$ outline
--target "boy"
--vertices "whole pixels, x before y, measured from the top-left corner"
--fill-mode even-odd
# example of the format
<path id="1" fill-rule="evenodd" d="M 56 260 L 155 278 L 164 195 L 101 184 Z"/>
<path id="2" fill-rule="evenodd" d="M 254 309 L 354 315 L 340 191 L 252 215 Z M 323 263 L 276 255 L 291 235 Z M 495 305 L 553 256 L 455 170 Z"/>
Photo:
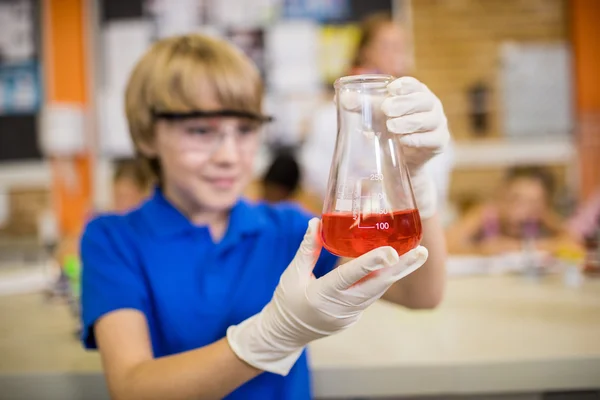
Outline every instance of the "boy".
<path id="1" fill-rule="evenodd" d="M 88 348 L 98 347 L 111 393 L 116 399 L 187 399 L 194 398 L 265 399 L 310 399 L 308 364 L 304 346 L 313 340 L 336 333 L 357 321 L 364 309 L 381 297 L 409 307 L 432 307 L 440 301 L 443 285 L 445 248 L 429 182 L 419 168 L 446 144 L 449 134 L 440 101 L 419 81 L 404 78 L 389 86 L 391 96 L 383 106 L 389 117 L 390 130 L 405 133 L 401 140 L 417 150 L 411 160 L 415 190 L 423 217 L 425 247 L 419 247 L 400 257 L 391 247 L 380 247 L 331 271 L 338 260 L 322 250 L 318 238 L 319 222 L 291 205 L 250 204 L 239 197 L 252 177 L 252 163 L 258 147 L 258 130 L 269 118 L 262 114 L 262 83 L 258 71 L 244 55 L 224 41 L 194 34 L 159 41 L 142 57 L 132 73 L 126 92 L 126 111 L 131 135 L 138 151 L 152 167 L 159 185 L 151 199 L 130 214 L 99 217 L 88 225 L 82 241 L 83 277 L 82 281 L 83 341 Z M 381 271 L 372 278 L 358 285 L 353 284 L 377 269 Z"/>

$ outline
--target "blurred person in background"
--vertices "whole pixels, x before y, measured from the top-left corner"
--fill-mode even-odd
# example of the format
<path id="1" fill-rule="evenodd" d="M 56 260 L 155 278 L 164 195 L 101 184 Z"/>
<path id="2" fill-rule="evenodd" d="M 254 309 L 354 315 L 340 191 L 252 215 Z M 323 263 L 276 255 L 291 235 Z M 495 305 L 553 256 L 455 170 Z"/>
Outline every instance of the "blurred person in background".
<path id="1" fill-rule="evenodd" d="M 291 200 L 298 189 L 300 181 L 300 169 L 296 158 L 292 152 L 288 150 L 280 150 L 275 152 L 275 156 L 261 181 L 263 194 L 261 195 L 265 201 L 274 203 L 282 201 Z"/>
<path id="2" fill-rule="evenodd" d="M 549 171 L 538 167 L 516 167 L 509 170 L 502 184 L 496 199 L 479 206 L 474 207 L 446 231 L 450 253 L 466 253 L 490 255 L 522 251 L 524 240 L 533 240 L 537 249 L 551 253 L 555 253 L 561 245 L 570 241 L 563 222 L 552 208 L 552 200 L 555 186 L 553 177 Z"/>
<path id="3" fill-rule="evenodd" d="M 125 213 L 138 207 L 149 194 L 153 184 L 153 176 L 146 164 L 137 159 L 124 159 L 116 161 L 115 169 L 112 180 L 113 201 L 109 212 L 120 213 Z M 81 235 L 64 236 L 60 241 L 54 254 L 55 259 L 60 268 L 59 277 L 52 291 L 54 296 L 59 295 L 64 296 L 71 305 L 75 315 L 79 318 L 80 277 L 81 269 L 79 253 L 79 243 Z M 90 215 L 90 220 L 95 215 Z"/>
<path id="4" fill-rule="evenodd" d="M 366 17 L 360 24 L 359 42 L 355 53 L 349 73 L 350 75 L 371 74 L 383 74 L 392 75 L 398 77 L 406 75 L 409 69 L 408 48 L 408 41 L 406 33 L 398 22 L 393 20 L 392 16 L 388 13 L 376 13 Z"/>
<path id="5" fill-rule="evenodd" d="M 365 309 L 381 297 L 410 308 L 431 308 L 440 302 L 445 280 L 445 241 L 431 192 L 421 196 L 423 237 L 421 246 L 402 255 L 385 245 L 333 269 L 339 259 L 321 248 L 319 237 L 320 221 L 292 204 L 251 204 L 240 197 L 252 177 L 254 159 L 258 151 L 261 126 L 270 119 L 262 113 L 263 84 L 258 70 L 245 55 L 225 41 L 200 35 L 187 35 L 157 41 L 136 65 L 127 84 L 125 105 L 130 134 L 138 152 L 152 167 L 159 184 L 151 198 L 137 209 L 123 215 L 103 215 L 88 223 L 81 242 L 82 264 L 82 341 L 87 348 L 99 348 L 109 389 L 114 398 L 133 400 L 211 398 L 278 400 L 311 398 L 308 364 L 305 347 L 311 341 L 337 333 L 355 323 Z M 396 127 L 411 123 L 394 104 L 401 103 L 415 110 L 410 117 L 426 119 L 433 130 L 409 134 L 412 143 L 426 137 L 428 144 L 413 161 L 418 166 L 443 148 L 449 136 L 445 116 L 437 98 L 418 81 L 404 78 L 390 83 L 388 90 L 394 94 L 387 114 Z M 370 279 L 356 283 L 376 270 Z"/>
<path id="6" fill-rule="evenodd" d="M 146 165 L 138 160 L 132 159 L 125 159 L 116 161 L 115 170 L 112 179 L 112 184 L 113 198 L 109 213 L 125 213 L 141 205 L 143 201 L 150 193 L 153 183 L 153 175 Z M 72 237 L 64 237 L 59 244 L 55 256 L 61 266 L 72 264 L 73 256 L 78 258 L 80 234 Z M 96 211 L 89 216 L 90 220 L 95 214 L 103 214 Z"/>
<path id="7" fill-rule="evenodd" d="M 387 12 L 371 14 L 361 22 L 358 44 L 347 75 L 372 74 L 384 74 L 400 77 L 408 75 L 410 71 L 409 47 L 407 34 L 401 25 Z M 303 185 L 310 191 L 324 199 L 326 195 L 328 174 L 322 173 L 330 168 L 335 146 L 337 128 L 336 107 L 330 97 L 311 115 L 308 124 L 307 135 L 300 154 L 300 159 L 303 175 Z M 433 181 L 437 192 L 438 209 L 444 214 L 448 195 L 453 159 L 453 149 L 451 142 L 446 145 L 444 151 L 429 160 L 424 166 L 425 171 Z"/>
<path id="8" fill-rule="evenodd" d="M 140 160 L 135 159 L 117 160 L 113 181 L 113 211 L 119 213 L 125 213 L 137 207 L 150 195 L 153 184 L 153 176 L 148 166 Z"/>
<path id="9" fill-rule="evenodd" d="M 584 204 L 579 207 L 574 215 L 568 220 L 568 231 L 579 243 L 583 243 L 587 237 L 596 235 L 596 231 L 600 226 L 600 187 Z"/>

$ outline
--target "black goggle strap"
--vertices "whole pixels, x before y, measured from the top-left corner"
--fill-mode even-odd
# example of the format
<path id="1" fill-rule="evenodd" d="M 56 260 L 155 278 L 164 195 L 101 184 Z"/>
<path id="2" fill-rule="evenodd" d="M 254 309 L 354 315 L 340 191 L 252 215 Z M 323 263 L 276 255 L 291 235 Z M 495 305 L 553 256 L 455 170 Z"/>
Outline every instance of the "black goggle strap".
<path id="1" fill-rule="evenodd" d="M 230 110 L 224 109 L 226 110 L 210 111 L 200 111 L 200 110 L 180 112 L 160 111 L 153 110 L 152 115 L 154 119 L 175 120 L 180 120 L 194 118 L 232 117 L 245 118 L 265 123 L 271 122 L 273 121 L 273 117 L 246 111 Z"/>

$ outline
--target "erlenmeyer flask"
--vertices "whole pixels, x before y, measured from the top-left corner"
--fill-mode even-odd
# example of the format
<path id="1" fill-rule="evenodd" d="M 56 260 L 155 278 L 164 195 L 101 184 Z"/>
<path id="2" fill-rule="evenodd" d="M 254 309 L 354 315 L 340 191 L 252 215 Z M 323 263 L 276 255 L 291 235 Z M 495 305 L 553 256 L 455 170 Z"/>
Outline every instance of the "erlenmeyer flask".
<path id="1" fill-rule="evenodd" d="M 392 246 L 401 255 L 418 246 L 422 236 L 421 223 L 398 136 L 388 132 L 386 125 L 387 118 L 381 110 L 381 104 L 388 95 L 386 87 L 395 78 L 387 75 L 360 75 L 340 78 L 335 82 L 337 114 L 337 137 L 323 210 L 321 235 L 324 247 L 332 253 L 343 257 L 356 257 L 380 246 Z"/>

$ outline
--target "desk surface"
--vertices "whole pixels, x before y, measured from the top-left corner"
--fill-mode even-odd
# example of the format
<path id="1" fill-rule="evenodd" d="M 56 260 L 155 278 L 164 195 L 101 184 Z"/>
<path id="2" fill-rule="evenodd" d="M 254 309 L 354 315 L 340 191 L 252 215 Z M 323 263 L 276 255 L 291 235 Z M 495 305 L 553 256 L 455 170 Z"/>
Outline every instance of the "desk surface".
<path id="1" fill-rule="evenodd" d="M 438 310 L 414 312 L 381 301 L 371 307 L 356 326 L 336 336 L 319 341 L 310 346 L 316 394 L 322 397 L 375 395 L 458 394 L 539 391 L 600 388 L 600 280 L 587 280 L 580 289 L 565 288 L 558 277 L 546 277 L 539 283 L 530 282 L 521 277 L 469 277 L 449 280 L 445 301 Z M 98 354 L 83 352 L 73 335 L 76 324 L 63 304 L 47 304 L 40 295 L 0 296 L 0 375 L 14 375 L 100 373 L 101 367 Z"/>

